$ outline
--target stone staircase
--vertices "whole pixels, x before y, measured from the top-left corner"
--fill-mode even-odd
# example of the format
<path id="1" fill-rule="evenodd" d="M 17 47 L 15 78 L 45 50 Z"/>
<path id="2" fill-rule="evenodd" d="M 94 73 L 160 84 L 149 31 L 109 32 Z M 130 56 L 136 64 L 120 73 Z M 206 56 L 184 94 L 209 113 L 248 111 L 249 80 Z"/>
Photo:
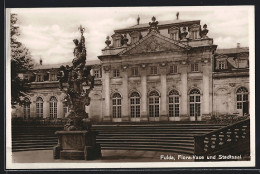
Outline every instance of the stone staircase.
<path id="1" fill-rule="evenodd" d="M 132 124 L 117 124 L 93 125 L 92 129 L 99 131 L 99 135 L 97 137 L 97 143 L 101 144 L 101 148 L 104 150 L 141 150 L 173 152 L 184 154 L 194 154 L 194 136 L 201 135 L 211 132 L 225 126 L 220 124 L 184 123 L 180 123 L 176 124 L 172 123 L 156 123 L 142 124 L 140 123 L 136 124 L 130 123 Z M 51 150 L 57 143 L 57 138 L 54 133 L 55 131 L 64 129 L 60 126 L 13 126 L 12 131 L 12 151 L 15 152 L 20 151 L 43 150 Z"/>

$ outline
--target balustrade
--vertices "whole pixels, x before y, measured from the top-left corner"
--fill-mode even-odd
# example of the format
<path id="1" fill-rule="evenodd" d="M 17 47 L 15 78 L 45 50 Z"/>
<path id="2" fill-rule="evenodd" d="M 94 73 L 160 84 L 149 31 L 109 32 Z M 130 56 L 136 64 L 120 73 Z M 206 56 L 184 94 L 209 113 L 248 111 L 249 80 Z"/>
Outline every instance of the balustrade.
<path id="1" fill-rule="evenodd" d="M 232 145 L 240 141 L 248 140 L 249 143 L 250 135 L 250 119 L 246 119 L 246 120 L 241 121 L 225 127 L 209 133 L 204 135 L 202 135 L 194 136 L 194 151 L 195 155 L 207 155 L 213 152 L 217 152 L 221 151 L 221 149 L 227 146 L 232 144 Z"/>

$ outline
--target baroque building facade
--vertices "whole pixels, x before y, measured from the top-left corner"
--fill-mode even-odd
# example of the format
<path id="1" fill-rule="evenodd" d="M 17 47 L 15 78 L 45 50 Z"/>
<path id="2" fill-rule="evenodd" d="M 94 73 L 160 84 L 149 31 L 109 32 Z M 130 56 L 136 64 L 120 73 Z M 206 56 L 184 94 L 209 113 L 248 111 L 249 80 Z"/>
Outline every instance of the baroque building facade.
<path id="1" fill-rule="evenodd" d="M 205 24 L 202 28 L 199 20 L 191 21 L 176 20 L 170 21 L 166 21 L 159 23 L 154 16 L 149 24 L 139 24 L 139 19 L 137 25 L 127 28 L 115 30 L 111 42 L 107 36 L 106 46 L 102 51 L 102 55 L 98 56 L 100 61 L 88 62 L 88 66 L 92 66 L 92 72 L 95 76 L 95 88 L 90 92 L 91 101 L 90 106 L 85 108 L 90 118 L 95 121 L 114 122 L 171 121 L 196 121 L 207 120 L 214 116 L 235 114 L 240 116 L 249 114 L 249 49 L 240 47 L 229 49 L 217 49 L 217 45 L 213 44 L 213 39 L 207 36 L 208 30 Z M 66 117 L 67 109 L 66 102 L 64 99 L 65 95 L 58 88 L 57 74 L 59 73 L 58 67 L 61 65 L 45 66 L 41 64 L 29 72 L 21 74 L 22 78 L 27 78 L 31 80 L 31 92 L 26 99 L 29 103 L 21 107 L 18 107 L 14 113 L 17 117 L 30 118 L 46 118 L 53 119 Z"/>

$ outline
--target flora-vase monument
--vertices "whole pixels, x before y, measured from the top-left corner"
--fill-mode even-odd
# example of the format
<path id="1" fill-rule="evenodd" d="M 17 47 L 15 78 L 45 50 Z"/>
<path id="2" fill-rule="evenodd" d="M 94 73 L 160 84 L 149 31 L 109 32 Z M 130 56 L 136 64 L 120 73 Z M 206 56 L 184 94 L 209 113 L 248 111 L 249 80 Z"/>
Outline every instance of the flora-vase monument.
<path id="1" fill-rule="evenodd" d="M 64 127 L 64 131 L 58 131 L 54 133 L 58 136 L 58 144 L 54 147 L 53 152 L 54 159 L 76 159 L 89 160 L 96 159 L 101 157 L 101 150 L 100 145 L 96 143 L 96 136 L 98 132 L 91 130 L 91 123 L 85 110 L 85 105 L 90 105 L 90 101 L 89 92 L 93 89 L 94 85 L 94 76 L 90 74 L 91 67 L 85 66 L 86 62 L 86 55 L 85 39 L 83 35 L 85 29 L 80 26 L 79 28 L 81 35 L 80 42 L 76 39 L 72 40 L 75 44 L 74 52 L 73 67 L 65 66 L 60 66 L 59 83 L 59 88 L 67 94 L 65 99 L 67 103 L 69 108 L 69 112 L 67 116 L 68 120 Z M 87 86 L 87 88 L 83 90 L 83 86 Z M 67 85 L 63 86 L 64 82 Z"/>

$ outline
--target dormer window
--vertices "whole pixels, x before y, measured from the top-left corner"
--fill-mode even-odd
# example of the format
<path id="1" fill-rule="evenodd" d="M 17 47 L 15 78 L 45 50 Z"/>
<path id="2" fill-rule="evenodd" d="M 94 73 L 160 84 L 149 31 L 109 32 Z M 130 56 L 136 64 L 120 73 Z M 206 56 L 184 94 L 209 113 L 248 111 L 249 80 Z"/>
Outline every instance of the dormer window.
<path id="1" fill-rule="evenodd" d="M 111 36 L 113 40 L 113 47 L 116 47 L 114 48 L 119 47 L 123 46 L 122 45 L 121 43 L 122 39 L 122 35 L 117 33 L 116 33 Z"/>
<path id="2" fill-rule="evenodd" d="M 200 25 L 195 24 L 191 26 L 190 27 L 190 38 L 193 39 L 193 40 L 201 38 L 200 37 Z"/>
<path id="3" fill-rule="evenodd" d="M 168 31 L 169 35 L 170 33 L 170 38 L 174 40 L 179 40 L 179 28 L 175 27 L 171 27 Z"/>
<path id="4" fill-rule="evenodd" d="M 50 81 L 56 81 L 57 79 L 57 78 L 56 74 L 52 73 L 51 75 L 50 73 Z"/>
<path id="5" fill-rule="evenodd" d="M 225 66 L 226 68 L 225 63 L 225 61 L 219 61 L 219 63 L 218 68 L 221 69 L 226 69 Z"/>
<path id="6" fill-rule="evenodd" d="M 36 82 L 43 82 L 44 80 L 44 79 L 42 74 L 37 74 L 36 77 Z"/>
<path id="7" fill-rule="evenodd" d="M 141 33 L 137 31 L 134 31 L 129 34 L 131 38 L 131 44 L 133 44 L 139 41 L 142 37 Z"/>

